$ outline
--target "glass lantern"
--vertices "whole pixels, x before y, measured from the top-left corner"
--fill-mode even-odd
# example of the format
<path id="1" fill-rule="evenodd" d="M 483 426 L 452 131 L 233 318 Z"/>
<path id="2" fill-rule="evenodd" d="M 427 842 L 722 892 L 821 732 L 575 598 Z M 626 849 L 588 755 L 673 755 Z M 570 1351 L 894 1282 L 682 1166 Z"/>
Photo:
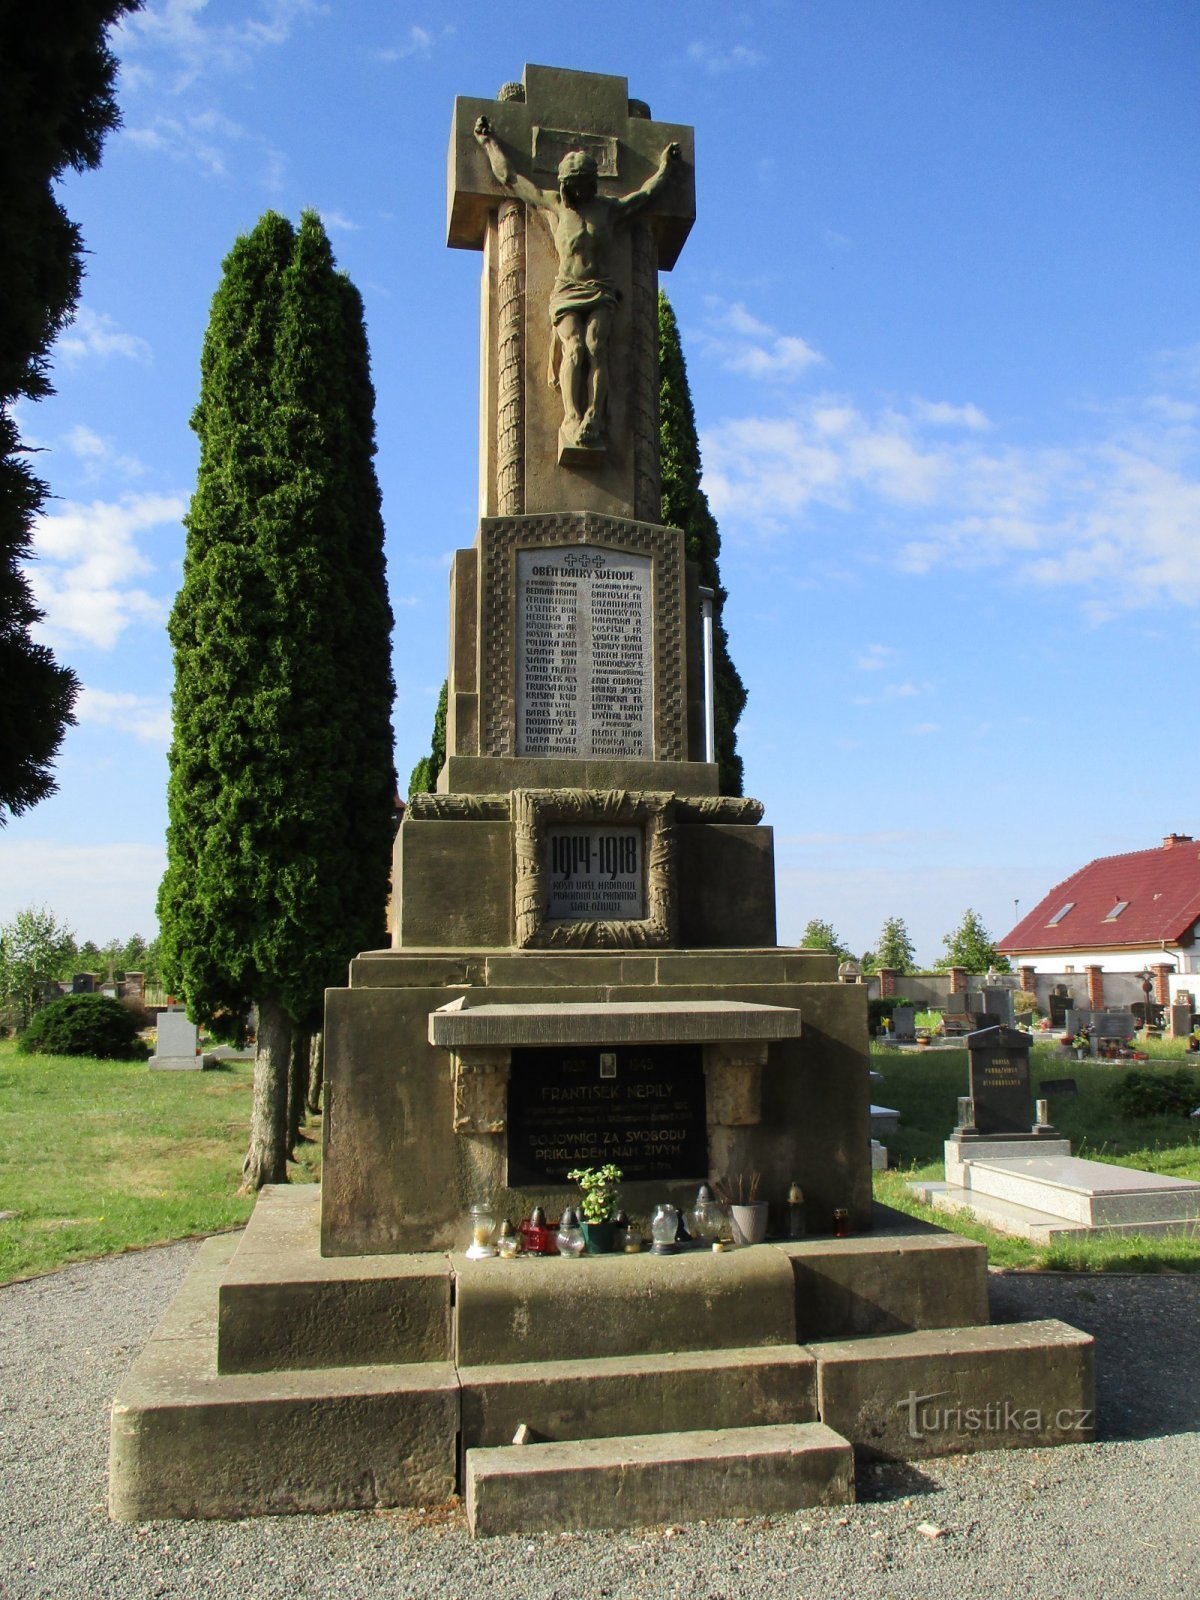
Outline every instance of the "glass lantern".
<path id="1" fill-rule="evenodd" d="M 496 1256 L 495 1238 L 497 1226 L 497 1219 L 494 1207 L 484 1202 L 478 1202 L 470 1207 L 469 1213 L 471 1232 L 471 1242 L 466 1252 L 467 1259 L 481 1259 Z"/>
<path id="2" fill-rule="evenodd" d="M 556 1240 L 559 1255 L 567 1258 L 580 1257 L 585 1253 L 586 1242 L 575 1208 L 567 1207 L 563 1212 Z"/>
<path id="3" fill-rule="evenodd" d="M 509 1219 L 505 1219 L 501 1225 L 496 1242 L 496 1252 L 503 1259 L 513 1259 L 520 1253 L 520 1240 Z"/>
<path id="4" fill-rule="evenodd" d="M 687 1230 L 693 1240 L 701 1244 L 708 1244 L 718 1239 L 720 1232 L 720 1208 L 715 1202 L 712 1191 L 708 1184 L 701 1184 L 695 1201 L 685 1218 Z"/>
<path id="5" fill-rule="evenodd" d="M 679 1209 L 665 1202 L 657 1207 L 651 1219 L 652 1253 L 659 1255 L 676 1253 L 678 1248 L 676 1241 L 679 1223 Z"/>

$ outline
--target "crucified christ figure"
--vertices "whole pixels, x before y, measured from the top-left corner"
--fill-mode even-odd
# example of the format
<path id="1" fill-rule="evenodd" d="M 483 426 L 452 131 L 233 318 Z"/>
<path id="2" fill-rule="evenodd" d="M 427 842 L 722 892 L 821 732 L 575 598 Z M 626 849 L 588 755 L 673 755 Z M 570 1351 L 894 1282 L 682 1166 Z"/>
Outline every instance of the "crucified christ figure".
<path id="1" fill-rule="evenodd" d="M 486 117 L 478 117 L 473 134 L 486 153 L 495 178 L 518 198 L 545 213 L 558 256 L 558 269 L 549 306 L 560 359 L 551 372 L 562 396 L 565 437 L 570 444 L 597 450 L 605 448 L 608 377 L 608 343 L 614 314 L 620 295 L 613 277 L 612 249 L 617 227 L 648 206 L 666 185 L 681 154 L 678 143 L 667 144 L 656 172 L 638 191 L 615 199 L 599 194 L 597 162 L 582 150 L 570 151 L 559 164 L 557 190 L 542 190 L 512 168 Z"/>

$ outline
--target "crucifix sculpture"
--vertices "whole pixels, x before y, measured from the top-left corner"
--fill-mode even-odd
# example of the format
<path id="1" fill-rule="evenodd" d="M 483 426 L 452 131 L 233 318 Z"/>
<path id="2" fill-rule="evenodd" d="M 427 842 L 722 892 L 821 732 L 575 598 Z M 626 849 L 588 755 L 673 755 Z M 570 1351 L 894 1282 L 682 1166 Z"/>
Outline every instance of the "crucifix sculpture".
<path id="1" fill-rule="evenodd" d="M 451 144 L 448 243 L 485 251 L 482 367 L 482 511 L 488 515 L 579 509 L 658 520 L 657 375 L 657 269 L 673 265 L 694 218 L 691 128 L 653 123 L 645 106 L 628 98 L 626 79 L 528 65 L 522 83 L 505 85 L 496 101 L 457 100 Z"/>

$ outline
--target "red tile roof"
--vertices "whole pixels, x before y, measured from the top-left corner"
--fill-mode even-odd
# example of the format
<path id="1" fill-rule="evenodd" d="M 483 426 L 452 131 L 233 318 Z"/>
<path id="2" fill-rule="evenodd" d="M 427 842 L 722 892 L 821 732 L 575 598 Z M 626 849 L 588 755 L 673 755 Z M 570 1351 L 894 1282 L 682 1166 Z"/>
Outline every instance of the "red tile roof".
<path id="1" fill-rule="evenodd" d="M 1200 844 L 1186 835 L 1172 834 L 1157 848 L 1096 859 L 1053 888 L 996 946 L 1005 953 L 1114 948 L 1178 943 L 1200 917 Z M 1053 927 L 1047 924 L 1070 902 L 1072 907 Z M 1128 902 L 1118 917 L 1108 920 L 1113 908 L 1121 901 Z"/>

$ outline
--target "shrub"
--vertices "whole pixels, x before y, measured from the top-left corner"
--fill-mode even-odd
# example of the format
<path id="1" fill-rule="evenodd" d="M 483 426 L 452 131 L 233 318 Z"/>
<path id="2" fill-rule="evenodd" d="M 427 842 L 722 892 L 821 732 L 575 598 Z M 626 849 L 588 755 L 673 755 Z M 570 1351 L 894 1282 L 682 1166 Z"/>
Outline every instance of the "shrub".
<path id="1" fill-rule="evenodd" d="M 1164 1074 L 1130 1071 L 1110 1091 L 1111 1099 L 1120 1113 L 1131 1118 L 1171 1115 L 1188 1116 L 1200 1103 L 1200 1074 L 1186 1068 Z"/>
<path id="2" fill-rule="evenodd" d="M 1013 992 L 1013 1007 L 1015 1016 L 1019 1017 L 1037 1013 L 1039 1009 L 1036 994 L 1022 989 L 1018 989 Z"/>
<path id="3" fill-rule="evenodd" d="M 148 1048 L 138 1039 L 138 1018 L 119 1001 L 100 995 L 79 994 L 63 997 L 40 1010 L 18 1040 L 18 1048 L 25 1053 L 86 1056 L 104 1059 L 144 1059 L 149 1053 Z"/>

